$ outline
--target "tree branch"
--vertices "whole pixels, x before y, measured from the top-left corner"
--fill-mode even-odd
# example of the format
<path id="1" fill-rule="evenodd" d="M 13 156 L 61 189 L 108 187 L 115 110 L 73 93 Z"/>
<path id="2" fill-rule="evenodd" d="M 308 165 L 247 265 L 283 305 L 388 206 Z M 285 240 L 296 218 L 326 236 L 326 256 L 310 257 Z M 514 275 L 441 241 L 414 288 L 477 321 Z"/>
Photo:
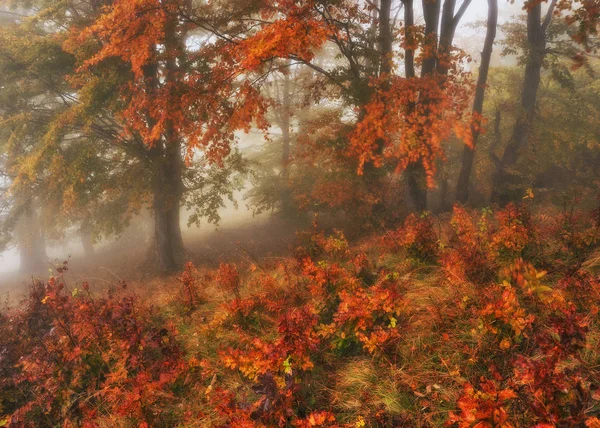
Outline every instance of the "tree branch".
<path id="1" fill-rule="evenodd" d="M 546 30 L 550 23 L 551 22 L 555 7 L 557 3 L 557 0 L 552 0 L 541 27 L 542 32 L 545 34 Z"/>
<path id="2" fill-rule="evenodd" d="M 470 4 L 472 0 L 464 0 L 456 14 L 453 19 L 454 23 L 453 25 L 455 26 L 459 23 Z"/>

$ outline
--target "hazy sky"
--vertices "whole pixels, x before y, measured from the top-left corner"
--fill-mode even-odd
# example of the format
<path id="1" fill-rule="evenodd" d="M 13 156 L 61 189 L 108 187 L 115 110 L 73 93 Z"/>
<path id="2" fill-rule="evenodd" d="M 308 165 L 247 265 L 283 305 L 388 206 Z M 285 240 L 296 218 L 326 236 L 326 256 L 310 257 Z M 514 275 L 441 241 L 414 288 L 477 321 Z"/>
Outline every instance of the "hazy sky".
<path id="1" fill-rule="evenodd" d="M 487 19 L 488 9 L 487 0 L 473 0 L 464 16 L 463 23 Z M 499 5 L 499 20 L 501 23 L 515 15 L 519 15 L 524 13 L 522 9 L 523 5 L 523 1 L 517 1 L 513 4 L 511 4 L 507 1 L 500 0 Z"/>

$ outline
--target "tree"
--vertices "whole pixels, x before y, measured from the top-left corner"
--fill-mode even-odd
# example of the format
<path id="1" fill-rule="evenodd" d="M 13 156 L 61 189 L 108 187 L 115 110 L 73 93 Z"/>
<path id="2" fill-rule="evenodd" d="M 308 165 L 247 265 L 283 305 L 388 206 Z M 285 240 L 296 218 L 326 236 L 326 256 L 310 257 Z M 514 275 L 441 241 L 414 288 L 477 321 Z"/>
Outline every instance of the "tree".
<path id="1" fill-rule="evenodd" d="M 498 17 L 498 4 L 497 0 L 488 0 L 488 10 L 487 29 L 483 49 L 481 55 L 481 61 L 473 105 L 473 124 L 471 125 L 472 141 L 472 147 L 465 146 L 463 150 L 461 167 L 457 184 L 456 193 L 456 200 L 462 203 L 466 203 L 469 198 L 469 185 L 473 164 L 477 140 L 481 131 L 483 107 L 488 76 L 496 32 Z"/>
<path id="2" fill-rule="evenodd" d="M 276 125 L 280 132 L 268 138 L 268 142 L 256 153 L 249 153 L 248 157 L 257 162 L 253 177 L 253 188 L 246 193 L 245 198 L 250 200 L 249 204 L 256 214 L 270 210 L 277 211 L 286 216 L 292 214 L 295 208 L 290 183 L 290 171 L 293 167 L 292 162 L 292 146 L 297 138 L 294 128 L 300 112 L 308 101 L 305 99 L 309 91 L 308 88 L 312 82 L 310 74 L 305 67 L 297 64 L 293 65 L 289 59 L 277 64 L 278 72 L 270 73 L 262 87 L 263 94 L 270 103 L 270 109 L 267 117 L 271 123 Z"/>
<path id="3" fill-rule="evenodd" d="M 122 118 L 124 134 L 131 138 L 138 137 L 151 167 L 151 191 L 155 222 L 155 240 L 158 263 L 162 271 L 173 271 L 182 261 L 183 246 L 179 221 L 180 205 L 186 189 L 184 185 L 184 154 L 188 163 L 196 156 L 204 157 L 203 165 L 224 167 L 237 129 L 248 131 L 253 119 L 261 119 L 266 107 L 258 92 L 249 84 L 235 79 L 240 76 L 230 65 L 230 60 L 219 42 L 207 42 L 194 52 L 186 46 L 187 34 L 191 29 L 202 30 L 212 23 L 191 21 L 191 5 L 175 1 L 159 2 L 152 0 L 134 4 L 124 0 L 115 2 L 78 36 L 72 39 L 70 47 L 77 56 L 86 50 L 75 47 L 75 42 L 92 43 L 97 40 L 95 53 L 81 58 L 80 76 L 110 75 L 116 58 L 126 69 L 126 80 L 118 86 L 122 106 L 114 113 Z"/>
<path id="4" fill-rule="evenodd" d="M 518 172 L 516 166 L 520 156 L 527 144 L 536 112 L 538 93 L 543 67 L 557 64 L 556 60 L 546 62 L 549 53 L 553 56 L 567 55 L 576 60 L 576 65 L 585 62 L 585 55 L 596 48 L 592 38 L 596 33 L 600 14 L 599 9 L 600 5 L 597 1 L 583 2 L 576 0 L 550 0 L 546 13 L 542 20 L 542 4 L 545 0 L 528 0 L 524 6 L 527 12 L 525 46 L 521 46 L 522 37 L 519 37 L 519 26 L 513 27 L 512 36 L 508 41 L 512 41 L 514 46 L 520 46 L 525 56 L 525 67 L 520 98 L 520 108 L 509 140 L 500 159 L 491 151 L 491 157 L 494 163 L 492 201 L 505 204 L 516 197 L 520 197 L 522 193 L 517 183 Z M 557 26 L 561 31 L 552 31 L 552 23 L 554 15 L 560 15 L 565 18 L 567 28 L 559 22 Z M 578 46 L 582 46 L 585 52 L 576 52 Z M 565 32 L 569 35 L 570 39 L 564 37 Z M 551 43 L 554 49 L 548 48 Z"/>
<path id="5" fill-rule="evenodd" d="M 40 218 L 32 199 L 23 204 L 16 229 L 16 236 L 20 257 L 20 269 L 22 273 L 29 273 L 43 271 L 47 260 L 44 236 L 40 226 Z"/>
<path id="6" fill-rule="evenodd" d="M 405 2 L 405 39 L 404 47 L 408 60 L 405 64 L 405 78 L 396 79 L 393 98 L 405 100 L 402 104 L 391 104 L 376 114 L 384 112 L 390 118 L 382 126 L 389 135 L 397 138 L 386 138 L 387 157 L 399 159 L 396 172 L 405 170 L 409 197 L 414 210 L 421 211 L 426 208 L 427 196 L 427 187 L 433 186 L 437 160 L 443 156 L 442 141 L 449 137 L 453 129 L 458 135 L 465 135 L 461 129 L 468 86 L 466 75 L 460 67 L 462 55 L 452 49 L 455 30 L 471 1 L 464 1 L 456 11 L 456 1 L 445 1 L 443 7 L 441 1 L 423 1 L 423 7 L 425 22 L 425 30 L 421 37 L 421 52 L 417 62 L 421 65 L 421 77 L 416 79 L 413 55 L 418 46 L 414 44 L 415 38 L 413 23 L 414 15 L 413 2 Z M 362 146 L 363 155 L 361 162 L 365 161 L 364 154 L 369 155 L 374 162 L 381 162 L 372 156 L 372 151 L 366 151 L 364 142 Z M 376 132 L 377 123 L 372 123 L 373 132 Z M 356 139 L 367 137 L 359 132 Z M 378 121 L 382 118 L 373 117 L 368 120 Z M 440 11 L 442 14 L 440 31 Z"/>
<path id="7" fill-rule="evenodd" d="M 464 0 L 456 11 L 457 3 L 455 0 L 445 0 L 441 12 L 441 22 L 439 25 L 439 40 L 436 40 L 436 35 L 432 34 L 430 43 L 434 43 L 432 62 L 435 59 L 435 73 L 441 76 L 440 83 L 443 89 L 444 83 L 444 76 L 447 76 L 448 72 L 453 60 L 452 51 L 457 48 L 454 45 L 454 40 L 457 28 L 462 18 L 470 5 L 471 0 Z M 419 197 L 422 205 L 425 201 L 430 211 L 439 212 L 446 210 L 446 199 L 448 187 L 448 178 L 442 157 L 441 156 L 436 159 L 436 164 L 435 187 L 429 186 L 428 195 L 422 193 Z M 436 13 L 437 22 L 431 15 L 430 20 L 435 23 L 436 29 L 438 25 L 440 11 L 439 6 L 433 10 L 430 10 L 425 16 Z M 434 69 L 426 69 L 427 74 L 433 73 Z M 433 8 L 433 4 L 426 7 Z M 419 190 L 423 193 L 423 187 Z"/>
<path id="8" fill-rule="evenodd" d="M 495 167 L 492 200 L 503 204 L 509 202 L 511 196 L 507 190 L 507 185 L 510 181 L 510 170 L 517 162 L 520 150 L 526 145 L 528 136 L 534 116 L 538 90 L 540 82 L 542 69 L 546 53 L 546 33 L 552 18 L 558 0 L 552 0 L 544 18 L 542 22 L 542 10 L 541 1 L 530 2 L 526 3 L 527 13 L 527 40 L 528 44 L 527 61 L 524 74 L 521 98 L 521 111 L 518 116 L 509 142 L 505 149 L 501 159 L 495 159 Z"/>
<path id="9" fill-rule="evenodd" d="M 426 21 L 425 35 L 414 24 L 413 2 L 405 1 L 396 6 L 396 16 L 404 8 L 405 12 L 404 39 L 401 44 L 405 52 L 405 76 L 399 76 L 395 70 L 399 52 L 394 52 L 396 17 L 391 15 L 395 5 L 390 1 L 370 2 L 363 6 L 349 1 L 331 8 L 326 2 L 305 2 L 289 5 L 285 2 L 273 2 L 268 4 L 277 19 L 261 23 L 261 29 L 241 43 L 244 59 L 243 64 L 261 68 L 274 57 L 288 58 L 302 63 L 318 72 L 355 113 L 355 127 L 348 135 L 345 144 L 349 153 L 358 161 L 358 170 L 376 200 L 381 201 L 381 179 L 391 172 L 415 168 L 423 173 L 408 174 L 409 189 L 417 209 L 424 208 L 425 180 L 430 186 L 435 172 L 435 161 L 442 153 L 439 141 L 445 139 L 453 129 L 459 132 L 460 125 L 450 124 L 454 121 L 462 121 L 466 92 L 458 89 L 466 83 L 465 76 L 457 65 L 462 57 L 450 49 L 455 29 L 470 1 L 463 2 L 455 14 L 455 1 L 445 1 L 442 48 L 445 58 L 439 64 L 439 74 L 436 70 L 438 54 L 438 27 L 442 2 L 424 2 Z M 314 62 L 314 52 L 324 45 L 335 46 L 344 63 L 331 67 L 322 67 Z M 294 44 L 278 45 L 279 37 L 272 37 L 276 32 L 285 32 L 285 40 L 296 40 Z M 415 66 L 421 66 L 421 78 L 416 77 Z M 421 126 L 423 115 L 433 123 Z M 415 53 L 420 49 L 420 54 L 415 63 Z"/>
<path id="10" fill-rule="evenodd" d="M 3 77 L 5 101 L 3 113 L 4 149 L 17 145 L 23 153 L 10 168 L 18 178 L 12 192 L 34 192 L 52 215 L 57 231 L 76 225 L 88 236 L 118 234 L 137 212 L 151 205 L 155 214 L 155 253 L 158 269 L 166 273 L 177 268 L 183 257 L 179 210 L 181 203 L 192 211 L 191 223 L 199 223 L 202 216 L 218 222 L 217 211 L 242 182 L 230 179 L 232 175 L 247 172 L 247 165 L 232 148 L 236 130 L 248 130 L 253 119 L 259 119 L 265 107 L 255 88 L 236 79 L 219 44 L 209 40 L 197 51 L 186 45 L 188 30 L 200 27 L 188 21 L 184 5 L 174 2 L 169 3 L 117 1 L 103 6 L 95 3 L 39 3 L 39 17 L 18 25 L 15 30 L 29 37 L 13 36 L 8 29 L 3 33 L 10 43 L 3 44 L 5 73 Z"/>

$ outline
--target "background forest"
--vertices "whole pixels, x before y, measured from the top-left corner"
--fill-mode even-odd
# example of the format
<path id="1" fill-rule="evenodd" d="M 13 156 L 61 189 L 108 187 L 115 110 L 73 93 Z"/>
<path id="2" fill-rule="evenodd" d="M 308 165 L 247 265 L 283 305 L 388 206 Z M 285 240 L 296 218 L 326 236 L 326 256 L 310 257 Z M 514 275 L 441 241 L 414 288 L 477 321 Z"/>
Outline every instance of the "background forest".
<path id="1" fill-rule="evenodd" d="M 24 296 L 19 304 L 8 298 L 0 316 L 0 426 L 160 426 L 315 426 L 600 427 L 600 79 L 599 40 L 600 0 L 16 0 L 0 2 L 0 249 L 18 251 L 21 275 L 1 273 L 0 291 Z M 237 226 L 208 235 L 193 230 L 229 222 Z"/>

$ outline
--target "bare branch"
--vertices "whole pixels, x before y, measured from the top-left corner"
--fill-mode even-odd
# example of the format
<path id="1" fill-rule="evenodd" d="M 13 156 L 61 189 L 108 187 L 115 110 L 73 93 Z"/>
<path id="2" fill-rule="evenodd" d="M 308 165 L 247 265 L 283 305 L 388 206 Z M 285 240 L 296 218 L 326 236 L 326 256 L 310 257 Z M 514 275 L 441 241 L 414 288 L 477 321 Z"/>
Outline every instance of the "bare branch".
<path id="1" fill-rule="evenodd" d="M 464 0 L 456 14 L 453 19 L 454 21 L 454 25 L 455 27 L 459 23 L 470 4 L 472 0 Z"/>
<path id="2" fill-rule="evenodd" d="M 552 1 L 547 12 L 544 20 L 541 27 L 542 32 L 545 33 L 546 30 L 550 23 L 551 22 L 555 7 L 557 3 L 557 0 L 552 0 Z"/>

